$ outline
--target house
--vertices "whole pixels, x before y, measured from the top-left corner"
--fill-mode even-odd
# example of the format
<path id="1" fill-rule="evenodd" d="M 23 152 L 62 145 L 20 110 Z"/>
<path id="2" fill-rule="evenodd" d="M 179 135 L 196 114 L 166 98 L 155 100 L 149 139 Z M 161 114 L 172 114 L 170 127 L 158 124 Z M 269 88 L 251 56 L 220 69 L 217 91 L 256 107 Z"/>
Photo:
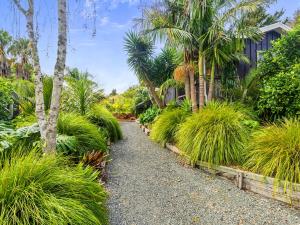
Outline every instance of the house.
<path id="1" fill-rule="evenodd" d="M 253 40 L 249 39 L 246 40 L 245 43 L 246 46 L 244 51 L 245 55 L 249 58 L 250 62 L 250 64 L 248 64 L 240 62 L 237 67 L 237 72 L 240 78 L 243 79 L 249 72 L 252 68 L 255 68 L 258 62 L 261 58 L 264 52 L 269 49 L 272 48 L 272 41 L 277 39 L 287 32 L 292 29 L 290 27 L 280 22 L 265 26 L 261 28 L 260 29 L 263 34 L 263 38 L 258 42 L 254 42 Z"/>

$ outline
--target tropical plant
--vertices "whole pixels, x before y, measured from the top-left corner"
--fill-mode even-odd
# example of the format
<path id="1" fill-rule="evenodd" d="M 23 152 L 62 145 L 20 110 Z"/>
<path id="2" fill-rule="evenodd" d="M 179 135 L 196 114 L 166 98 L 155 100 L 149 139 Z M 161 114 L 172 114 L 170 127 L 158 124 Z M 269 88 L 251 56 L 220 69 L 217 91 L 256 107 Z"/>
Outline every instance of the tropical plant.
<path id="1" fill-rule="evenodd" d="M 35 153 L 30 153 L 29 155 L 23 156 L 15 156 L 1 164 L 0 179 L 0 186 L 2 187 L 0 191 L 0 209 L 0 223 L 8 225 L 23 224 L 39 224 L 43 225 L 68 224 L 94 224 L 102 225 L 108 223 L 106 205 L 106 201 L 107 195 L 103 186 L 98 183 L 97 179 L 98 173 L 91 168 L 80 165 L 76 167 L 69 167 L 65 165 L 69 163 L 65 159 L 51 154 L 43 156 Z"/>
<path id="2" fill-rule="evenodd" d="M 201 111 L 192 115 L 191 117 L 187 118 L 185 122 L 181 124 L 176 136 L 178 146 L 184 154 L 188 156 L 193 164 L 197 162 L 198 160 L 207 162 L 211 164 L 216 164 L 229 165 L 241 163 L 243 160 L 244 149 L 248 139 L 250 131 L 243 122 L 249 118 L 234 107 L 226 103 L 218 103 L 212 102 Z"/>
<path id="3" fill-rule="evenodd" d="M 2 78 L 0 78 L 0 120 L 7 120 L 12 117 L 12 113 L 10 109 L 10 107 L 13 103 L 13 99 L 12 95 L 13 91 L 13 88 L 10 81 Z"/>
<path id="4" fill-rule="evenodd" d="M 91 80 L 90 79 L 90 74 L 86 72 L 86 73 L 79 72 L 77 69 L 74 69 L 69 72 L 69 76 L 66 77 L 67 85 L 67 86 L 64 92 L 63 99 L 63 109 L 67 111 L 80 113 L 81 115 L 85 115 L 90 107 L 95 103 L 96 99 L 95 99 L 93 94 L 94 92 L 96 87 L 96 83 Z"/>
<path id="5" fill-rule="evenodd" d="M 175 69 L 178 64 L 177 54 L 175 49 L 170 48 L 166 48 L 161 51 L 162 52 L 152 60 L 152 67 L 150 72 L 151 74 L 149 78 L 155 86 L 159 87 L 161 85 L 167 80 L 172 78 L 173 73 Z"/>
<path id="6" fill-rule="evenodd" d="M 12 82 L 14 93 L 15 91 L 16 95 L 14 99 L 16 104 L 17 104 L 21 114 L 29 115 L 34 114 L 35 108 L 35 94 L 34 83 L 27 80 L 25 80 L 17 79 L 19 80 L 15 80 Z"/>
<path id="7" fill-rule="evenodd" d="M 263 0 L 254 0 L 232 1 L 226 2 L 217 0 L 205 1 L 198 0 L 194 1 L 169 1 L 167 0 L 157 7 L 152 7 L 145 12 L 142 22 L 147 33 L 151 34 L 155 37 L 167 36 L 168 41 L 178 43 L 184 48 L 184 64 L 187 65 L 197 61 L 198 65 L 199 79 L 199 107 L 203 108 L 205 100 L 205 88 L 204 71 L 206 62 L 210 62 L 210 68 L 214 70 L 215 59 L 215 57 L 210 57 L 208 52 L 221 53 L 217 55 L 229 56 L 223 53 L 223 45 L 228 51 L 228 45 L 218 44 L 214 47 L 213 41 L 219 40 L 223 43 L 229 41 L 228 37 L 236 43 L 242 43 L 245 37 L 249 37 L 256 36 L 259 31 L 257 27 L 247 27 L 242 24 L 243 20 L 239 19 L 244 13 L 254 11 Z M 239 45 L 233 44 L 234 48 Z M 211 82 L 214 81 L 212 76 Z M 208 36 L 210 38 L 202 38 Z M 212 82 L 211 87 L 214 87 Z"/>
<path id="8" fill-rule="evenodd" d="M 184 122 L 186 118 L 190 115 L 190 112 L 188 112 L 180 108 L 169 111 L 165 111 L 160 114 L 152 126 L 150 137 L 161 144 L 164 145 L 169 142 L 174 143 L 175 141 L 175 135 L 178 130 L 180 124 Z"/>
<path id="9" fill-rule="evenodd" d="M 84 166 L 90 166 L 99 171 L 100 171 L 100 176 L 101 180 L 105 182 L 107 178 L 107 175 L 105 169 L 105 165 L 108 160 L 108 154 L 104 152 L 92 151 L 93 152 L 89 152 L 86 154 L 85 155 L 81 161 L 82 162 Z"/>
<path id="10" fill-rule="evenodd" d="M 159 108 L 155 107 L 150 107 L 152 108 L 147 109 L 144 113 L 139 116 L 139 119 L 140 123 L 144 125 L 152 123 L 159 114 L 160 114 L 161 110 Z"/>
<path id="11" fill-rule="evenodd" d="M 106 130 L 107 130 L 109 139 L 114 142 L 121 139 L 122 137 L 122 132 L 119 124 L 117 120 L 104 106 L 98 104 L 93 106 L 87 115 L 87 118 L 94 124 Z"/>
<path id="12" fill-rule="evenodd" d="M 20 38 L 21 39 L 14 40 L 7 50 L 14 58 L 13 57 L 14 60 L 13 67 L 15 67 L 16 77 L 18 78 L 22 78 L 28 80 L 30 79 L 30 76 L 33 70 L 31 60 L 32 55 L 31 54 L 30 46 L 30 42 L 28 39 Z"/>
<path id="13" fill-rule="evenodd" d="M 105 135 L 104 132 L 98 129 L 97 126 L 91 123 L 84 117 L 74 113 L 64 113 L 66 114 L 61 114 L 58 120 L 58 125 L 57 129 L 59 134 L 76 137 L 77 146 L 76 148 L 76 152 L 72 152 L 72 157 L 80 158 L 86 153 L 93 150 L 100 151 L 106 151 L 107 148 Z"/>
<path id="14" fill-rule="evenodd" d="M 0 75 L 8 76 L 9 68 L 7 56 L 7 48 L 11 42 L 12 40 L 12 38 L 9 33 L 3 30 L 0 30 Z"/>
<path id="15" fill-rule="evenodd" d="M 125 49 L 128 55 L 128 63 L 130 67 L 134 70 L 139 80 L 144 83 L 148 90 L 150 95 L 154 99 L 155 103 L 159 108 L 163 108 L 163 103 L 156 92 L 155 85 L 151 81 L 151 77 L 150 79 L 151 74 L 152 64 L 151 58 L 153 52 L 154 44 L 149 38 L 145 37 L 133 32 L 129 32 L 126 36 L 125 41 Z"/>
<path id="16" fill-rule="evenodd" d="M 48 111 L 50 109 L 52 93 L 53 89 L 53 78 L 49 76 L 43 76 L 43 86 L 44 92 L 43 90 L 44 98 L 45 110 Z"/>
<path id="17" fill-rule="evenodd" d="M 244 166 L 251 171 L 267 176 L 275 177 L 277 181 L 275 183 L 276 187 L 282 180 L 285 188 L 289 187 L 292 191 L 292 183 L 300 183 L 300 172 L 299 168 L 300 160 L 299 152 L 300 140 L 300 123 L 298 119 L 287 119 L 278 124 L 272 124 L 254 133 L 252 138 L 249 144 L 246 156 L 247 159 Z"/>

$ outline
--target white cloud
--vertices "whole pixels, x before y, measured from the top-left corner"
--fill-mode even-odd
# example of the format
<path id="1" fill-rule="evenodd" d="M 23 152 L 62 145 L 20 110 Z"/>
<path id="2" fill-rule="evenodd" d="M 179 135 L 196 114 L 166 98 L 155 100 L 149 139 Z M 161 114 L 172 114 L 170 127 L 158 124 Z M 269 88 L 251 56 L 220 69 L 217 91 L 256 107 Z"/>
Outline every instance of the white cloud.
<path id="1" fill-rule="evenodd" d="M 110 22 L 108 17 L 102 17 L 100 20 L 100 26 L 105 26 Z"/>

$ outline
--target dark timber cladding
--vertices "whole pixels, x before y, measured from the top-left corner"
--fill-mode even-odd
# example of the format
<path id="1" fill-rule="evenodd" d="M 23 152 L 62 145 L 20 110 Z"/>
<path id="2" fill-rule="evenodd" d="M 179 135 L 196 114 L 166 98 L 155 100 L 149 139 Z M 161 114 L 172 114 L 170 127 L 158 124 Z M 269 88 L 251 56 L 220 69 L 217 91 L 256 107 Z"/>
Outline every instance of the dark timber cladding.
<path id="1" fill-rule="evenodd" d="M 250 64 L 245 64 L 247 63 L 240 62 L 238 66 L 238 73 L 240 78 L 244 78 L 248 73 L 251 69 L 256 67 L 258 59 L 257 57 L 260 51 L 265 51 L 271 48 L 272 48 L 272 41 L 277 39 L 281 37 L 281 34 L 276 31 L 272 30 L 265 33 L 263 39 L 260 41 L 255 43 L 255 42 L 249 39 L 246 40 L 245 43 L 246 46 L 244 51 L 245 55 L 249 58 L 250 62 Z"/>

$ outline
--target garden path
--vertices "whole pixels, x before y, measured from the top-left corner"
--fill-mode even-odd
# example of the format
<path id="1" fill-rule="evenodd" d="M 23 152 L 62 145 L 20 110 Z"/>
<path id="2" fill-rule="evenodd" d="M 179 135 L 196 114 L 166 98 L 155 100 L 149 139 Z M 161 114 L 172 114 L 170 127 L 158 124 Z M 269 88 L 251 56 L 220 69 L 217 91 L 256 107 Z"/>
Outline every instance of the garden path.
<path id="1" fill-rule="evenodd" d="M 154 143 L 143 133 L 136 123 L 130 122 L 124 122 L 121 124 L 124 136 L 124 140 L 117 143 L 112 146 L 111 155 L 112 161 L 108 167 L 108 171 L 109 175 L 107 187 L 110 194 L 109 205 L 111 225 L 187 225 L 192 224 L 215 225 L 277 224 L 278 225 L 288 224 L 295 225 L 300 224 L 300 212 L 281 203 L 270 199 L 264 198 L 256 194 L 240 190 L 233 185 L 230 181 L 209 175 L 198 169 L 188 168 L 181 165 L 174 154 Z"/>

